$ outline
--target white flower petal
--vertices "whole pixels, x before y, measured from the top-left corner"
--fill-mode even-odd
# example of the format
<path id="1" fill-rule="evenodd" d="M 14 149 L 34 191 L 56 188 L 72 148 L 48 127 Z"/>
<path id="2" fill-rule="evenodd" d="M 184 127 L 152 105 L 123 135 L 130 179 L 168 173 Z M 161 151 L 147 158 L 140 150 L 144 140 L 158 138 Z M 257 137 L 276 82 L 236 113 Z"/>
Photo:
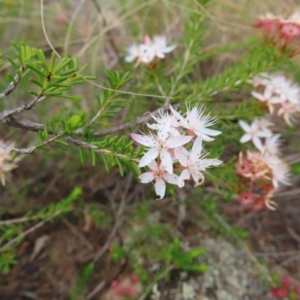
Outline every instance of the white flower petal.
<path id="1" fill-rule="evenodd" d="M 155 189 L 156 193 L 160 198 L 158 199 L 162 199 L 164 197 L 166 188 L 165 181 L 161 179 L 158 179 L 155 184 Z"/>
<path id="2" fill-rule="evenodd" d="M 136 133 L 131 133 L 130 135 L 132 138 L 133 139 L 137 142 L 145 146 L 149 147 L 153 145 L 153 139 L 152 141 L 151 137 L 143 135 L 135 134 Z"/>
<path id="3" fill-rule="evenodd" d="M 209 137 L 209 136 L 202 133 L 200 133 L 196 131 L 195 132 L 195 133 L 197 136 L 202 138 L 203 140 L 204 141 L 209 142 L 214 141 L 214 138 Z"/>
<path id="4" fill-rule="evenodd" d="M 151 172 L 148 172 L 141 174 L 139 177 L 141 183 L 148 183 L 154 180 L 154 174 Z"/>
<path id="5" fill-rule="evenodd" d="M 265 102 L 266 100 L 264 96 L 264 95 L 261 94 L 257 92 L 253 91 L 252 93 L 251 91 L 252 96 L 260 101 Z"/>
<path id="6" fill-rule="evenodd" d="M 168 53 L 172 51 L 176 48 L 176 45 L 172 45 L 172 46 L 165 47 L 163 50 L 164 53 Z"/>
<path id="7" fill-rule="evenodd" d="M 149 164 L 159 155 L 159 151 L 156 149 L 150 149 L 150 150 L 146 152 L 142 158 L 139 163 L 139 167 L 143 167 Z"/>
<path id="8" fill-rule="evenodd" d="M 157 57 L 162 59 L 166 57 L 165 56 L 164 53 L 160 52 L 157 52 L 156 55 Z"/>
<path id="9" fill-rule="evenodd" d="M 175 148 L 174 151 L 175 156 L 179 161 L 182 166 L 187 167 L 188 165 L 188 158 L 187 154 L 184 153 L 181 149 L 177 148 Z"/>
<path id="10" fill-rule="evenodd" d="M 250 130 L 250 126 L 244 121 L 243 120 L 239 120 L 238 122 L 240 126 L 241 126 L 244 131 L 248 132 Z"/>
<path id="11" fill-rule="evenodd" d="M 201 137 L 197 137 L 193 145 L 192 150 L 190 156 L 192 162 L 193 160 L 193 162 L 199 159 L 202 151 L 202 139 Z"/>
<path id="12" fill-rule="evenodd" d="M 190 178 L 190 174 L 191 176 L 189 169 L 185 169 L 185 171 L 184 169 L 178 179 L 178 184 L 179 188 L 182 188 L 185 184 L 184 180 L 189 180 Z"/>
<path id="13" fill-rule="evenodd" d="M 188 124 L 183 116 L 178 112 L 170 105 L 169 106 L 171 111 L 176 118 L 180 121 L 181 125 L 185 127 L 189 125 Z"/>
<path id="14" fill-rule="evenodd" d="M 204 181 L 204 176 L 200 171 L 194 172 L 192 171 L 191 173 L 193 178 L 195 182 L 195 186 L 197 186 L 203 183 Z M 201 181 L 199 184 L 199 179 L 201 179 Z"/>
<path id="15" fill-rule="evenodd" d="M 177 175 L 175 174 L 167 174 L 169 173 L 163 175 L 165 176 L 163 177 L 165 181 L 171 184 L 178 185 L 178 179 L 179 179 Z"/>
<path id="16" fill-rule="evenodd" d="M 166 141 L 166 146 L 170 148 L 174 148 L 179 147 L 187 143 L 193 139 L 193 136 L 180 136 L 182 137 L 177 137 L 171 138 Z"/>
<path id="17" fill-rule="evenodd" d="M 249 134 L 247 133 L 243 135 L 240 140 L 240 143 L 244 143 L 250 141 L 252 138 L 253 137 Z"/>
<path id="18" fill-rule="evenodd" d="M 170 154 L 167 150 L 161 150 L 160 155 L 161 163 L 164 168 L 168 173 L 172 174 L 173 172 L 173 163 L 172 158 Z"/>
<path id="19" fill-rule="evenodd" d="M 252 138 L 253 143 L 258 150 L 261 150 L 263 147 L 261 139 L 258 137 L 253 137 L 253 140 Z"/>
<path id="20" fill-rule="evenodd" d="M 207 128 L 203 128 L 201 131 L 203 134 L 211 136 L 216 136 L 222 133 L 221 131 L 211 129 Z"/>

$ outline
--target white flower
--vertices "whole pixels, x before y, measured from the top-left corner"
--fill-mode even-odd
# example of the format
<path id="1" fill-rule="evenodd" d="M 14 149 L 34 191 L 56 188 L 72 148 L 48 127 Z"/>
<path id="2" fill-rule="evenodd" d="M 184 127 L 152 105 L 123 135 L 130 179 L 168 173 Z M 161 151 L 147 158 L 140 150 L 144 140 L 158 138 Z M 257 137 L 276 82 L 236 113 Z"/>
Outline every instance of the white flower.
<path id="1" fill-rule="evenodd" d="M 253 97 L 264 103 L 268 106 L 270 113 L 273 113 L 274 111 L 274 104 L 276 104 L 282 102 L 282 99 L 277 96 L 274 96 L 272 93 L 271 89 L 265 89 L 264 92 L 260 93 L 254 91 L 251 93 Z"/>
<path id="2" fill-rule="evenodd" d="M 188 129 L 191 133 L 200 137 L 205 141 L 211 141 L 215 140 L 209 136 L 215 136 L 220 135 L 221 131 L 206 128 L 213 125 L 216 123 L 215 119 L 211 118 L 210 115 L 206 115 L 205 116 L 203 107 L 198 108 L 198 106 L 194 106 L 191 110 L 187 104 L 187 110 L 185 119 L 180 113 L 178 113 L 170 104 L 170 109 L 175 116 L 180 120 L 180 123 L 182 127 Z"/>
<path id="3" fill-rule="evenodd" d="M 185 168 L 182 172 L 179 178 L 178 185 L 180 188 L 184 186 L 184 180 L 189 180 L 192 175 L 195 182 L 195 186 L 202 184 L 204 180 L 204 176 L 203 173 L 208 167 L 213 166 L 218 166 L 223 162 L 218 159 L 207 159 L 201 158 L 202 146 L 202 140 L 199 136 L 195 141 L 192 148 L 191 152 L 187 155 L 181 149 L 177 148 L 174 150 L 176 158 L 178 159 L 181 165 Z M 199 179 L 202 181 L 199 183 Z"/>
<path id="4" fill-rule="evenodd" d="M 275 155 L 264 155 L 265 161 L 269 168 L 271 169 L 272 173 L 272 178 L 271 178 L 273 186 L 278 189 L 280 183 L 287 185 L 290 185 L 290 179 L 289 166 Z"/>
<path id="5" fill-rule="evenodd" d="M 139 58 L 140 56 L 140 47 L 137 45 L 135 44 L 133 45 L 128 48 L 127 49 L 128 54 L 125 58 L 126 63 L 127 62 L 131 62 Z"/>
<path id="6" fill-rule="evenodd" d="M 262 142 L 260 138 L 264 138 L 268 137 L 272 135 L 272 133 L 268 128 L 264 127 L 262 129 L 262 123 L 258 120 L 260 119 L 255 118 L 251 125 L 248 125 L 245 121 L 241 120 L 239 120 L 239 124 L 245 132 L 245 134 L 241 137 L 240 142 L 243 143 L 247 142 L 251 140 L 258 149 L 260 149 L 263 147 Z"/>
<path id="7" fill-rule="evenodd" d="M 288 18 L 288 19 L 283 22 L 287 23 L 295 23 L 299 25 L 300 25 L 300 10 L 298 10 L 293 14 Z"/>
<path id="8" fill-rule="evenodd" d="M 283 118 L 288 125 L 292 126 L 292 122 L 290 121 L 294 120 L 294 115 L 299 113 L 300 111 L 300 104 L 296 104 L 291 102 L 285 102 L 283 103 L 282 103 L 278 111 L 278 115 L 283 117 Z"/>
<path id="9" fill-rule="evenodd" d="M 165 56 L 166 53 L 170 53 L 172 51 L 176 48 L 176 45 L 171 46 L 167 46 L 166 36 L 154 36 L 153 39 L 152 43 L 151 41 L 151 46 L 156 56 L 162 59 L 166 57 Z"/>
<path id="10" fill-rule="evenodd" d="M 287 78 L 283 75 L 279 74 L 264 74 L 263 75 L 266 79 L 262 79 L 261 83 L 265 88 L 264 94 L 264 98 L 271 98 L 268 100 L 274 103 L 281 103 L 287 101 L 292 102 L 298 104 L 300 103 L 300 87 Z M 263 102 L 262 97 L 255 97 L 258 96 L 255 91 L 253 96 Z"/>
<path id="11" fill-rule="evenodd" d="M 254 87 L 265 86 L 269 83 L 270 79 L 268 74 L 266 73 L 262 73 L 249 80 L 249 81 Z"/>
<path id="12" fill-rule="evenodd" d="M 160 197 L 159 199 L 163 198 L 165 194 L 166 186 L 165 182 L 170 183 L 176 185 L 178 184 L 178 176 L 174 174 L 169 174 L 162 164 L 158 164 L 154 161 L 152 161 L 148 166 L 150 170 L 149 172 L 144 173 L 139 176 L 140 181 L 143 183 L 148 183 L 154 181 L 155 181 L 155 188 L 156 194 Z"/>
<path id="13" fill-rule="evenodd" d="M 168 122 L 170 123 L 170 127 L 173 137 L 176 136 L 180 136 L 180 134 L 178 130 L 181 126 L 180 122 L 179 121 L 175 115 L 170 115 L 167 113 L 163 113 L 165 112 L 161 111 L 156 115 L 158 116 L 153 116 L 152 114 L 152 118 L 158 123 L 156 124 L 148 124 L 147 122 L 147 125 L 150 129 L 159 130 Z"/>
<path id="14" fill-rule="evenodd" d="M 149 134 L 151 135 L 141 135 L 132 133 L 131 136 L 135 141 L 149 148 L 149 149 L 144 155 L 140 161 L 139 167 L 144 167 L 150 163 L 159 156 L 161 161 L 162 166 L 171 174 L 173 173 L 173 161 L 169 150 L 174 148 L 179 147 L 189 142 L 194 136 L 179 136 L 181 137 L 176 136 L 174 137 L 171 133 L 170 122 L 168 121 L 157 131 L 157 135 Z"/>
<path id="15" fill-rule="evenodd" d="M 264 143 L 260 149 L 257 150 L 259 150 L 263 153 L 267 153 L 271 155 L 276 155 L 280 153 L 280 151 L 279 147 L 281 143 L 280 139 L 281 135 L 279 134 L 275 134 L 271 136 L 266 138 Z"/>
<path id="16" fill-rule="evenodd" d="M 154 36 L 153 41 L 149 36 L 145 36 L 144 41 L 144 43 L 137 45 L 135 44 L 127 48 L 128 55 L 124 58 L 127 62 L 131 62 L 135 60 L 139 63 L 149 64 L 157 57 L 161 59 L 165 58 L 165 54 L 170 52 L 177 46 L 167 46 L 166 37 L 162 36 Z"/>

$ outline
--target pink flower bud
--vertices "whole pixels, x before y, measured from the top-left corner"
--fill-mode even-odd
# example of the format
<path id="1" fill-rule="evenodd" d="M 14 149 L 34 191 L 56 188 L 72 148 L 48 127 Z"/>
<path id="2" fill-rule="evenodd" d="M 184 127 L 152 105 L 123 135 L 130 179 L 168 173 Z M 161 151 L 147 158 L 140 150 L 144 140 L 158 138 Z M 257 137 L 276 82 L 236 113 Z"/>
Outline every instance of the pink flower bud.
<path id="1" fill-rule="evenodd" d="M 283 287 L 287 288 L 287 289 L 291 287 L 292 284 L 290 278 L 286 277 L 283 277 L 281 281 Z"/>

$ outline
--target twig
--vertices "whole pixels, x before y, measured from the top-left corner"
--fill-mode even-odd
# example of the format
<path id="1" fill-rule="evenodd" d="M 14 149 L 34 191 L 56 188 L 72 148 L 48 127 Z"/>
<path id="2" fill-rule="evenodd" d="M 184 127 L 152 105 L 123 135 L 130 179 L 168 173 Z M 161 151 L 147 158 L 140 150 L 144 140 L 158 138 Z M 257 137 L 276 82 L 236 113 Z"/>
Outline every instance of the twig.
<path id="1" fill-rule="evenodd" d="M 143 294 L 137 299 L 139 300 L 144 300 L 148 294 L 153 288 L 156 283 L 163 278 L 174 269 L 174 266 L 172 265 L 170 266 L 163 272 L 162 272 L 156 280 L 157 281 L 155 281 L 147 287 Z"/>
<path id="2" fill-rule="evenodd" d="M 82 148 L 86 149 L 90 149 L 94 151 L 95 152 L 112 155 L 119 158 L 128 160 L 133 161 L 138 163 L 141 160 L 133 158 L 132 158 L 122 154 L 113 152 L 113 151 L 105 149 L 100 149 L 96 146 L 85 142 L 81 140 L 77 139 L 73 137 L 69 136 L 70 137 L 65 137 L 64 140 L 69 142 Z"/>
<path id="3" fill-rule="evenodd" d="M 35 98 L 29 103 L 28 104 L 22 105 L 14 109 L 2 112 L 1 114 L 0 112 L 0 122 L 2 122 L 6 120 L 4 119 L 11 117 L 11 116 L 19 114 L 26 110 L 31 110 L 34 106 L 42 101 L 46 98 L 46 96 L 40 95 Z"/>
<path id="4" fill-rule="evenodd" d="M 13 224 L 18 223 L 29 222 L 27 221 L 35 220 L 41 218 L 38 216 L 34 216 L 32 217 L 25 217 L 12 219 L 8 220 L 0 221 L 0 226 Z"/>
<path id="5" fill-rule="evenodd" d="M 14 90 L 17 86 L 19 83 L 21 79 L 21 75 L 20 77 L 19 74 L 17 74 L 14 76 L 14 80 L 10 82 L 8 86 L 6 88 L 1 94 L 0 92 L 0 99 L 4 98 L 14 91 Z M 20 74 L 24 73 L 25 69 L 26 68 L 22 67 L 20 69 Z"/>
<path id="6" fill-rule="evenodd" d="M 20 239 L 26 236 L 37 229 L 42 226 L 48 221 L 51 219 L 52 219 L 61 213 L 63 211 L 58 211 L 51 216 L 45 220 L 38 223 L 11 240 L 0 248 L 0 252 L 19 241 Z"/>
<path id="7" fill-rule="evenodd" d="M 101 291 L 104 286 L 105 286 L 106 282 L 105 280 L 101 281 L 86 297 L 85 300 L 89 300 L 99 292 Z"/>
<path id="8" fill-rule="evenodd" d="M 122 224 L 125 218 L 123 216 L 118 218 L 117 218 L 113 228 L 109 236 L 104 245 L 97 253 L 94 257 L 93 260 L 94 263 L 98 261 L 101 258 L 108 248 L 113 240 L 118 230 Z"/>
<path id="9" fill-rule="evenodd" d="M 94 137 L 98 137 L 116 133 L 124 131 L 128 129 L 146 122 L 152 119 L 151 115 L 155 115 L 160 111 L 165 111 L 169 109 L 169 105 L 155 110 L 150 113 L 147 113 L 142 117 L 136 120 L 123 124 L 118 125 L 107 129 L 96 131 L 93 134 Z M 29 120 L 24 119 L 13 116 L 6 117 L 2 119 L 0 113 L 0 122 L 11 126 L 23 129 L 30 131 L 37 132 L 44 129 L 44 125 L 39 123 L 33 122 Z M 78 129 L 78 130 L 74 132 L 74 135 L 82 135 L 82 129 Z M 52 128 L 47 128 L 48 134 L 53 134 Z M 180 105 L 174 105 L 175 108 Z M 60 130 L 57 131 L 60 133 Z"/>
<path id="10" fill-rule="evenodd" d="M 90 242 L 72 225 L 74 224 L 72 224 L 65 218 L 62 219 L 62 220 L 65 225 L 70 229 L 72 233 L 78 237 L 87 247 L 89 250 L 93 250 L 94 248 Z"/>
<path id="11" fill-rule="evenodd" d="M 34 146 L 30 148 L 17 148 L 8 146 L 4 144 L 0 144 L 0 148 L 6 149 L 7 150 L 14 151 L 18 153 L 26 154 L 30 154 L 34 152 L 37 149 L 43 146 L 50 144 L 62 136 L 62 133 L 61 133 L 47 140 L 46 140 L 41 144 Z"/>
<path id="12" fill-rule="evenodd" d="M 144 116 L 136 120 L 123 124 L 118 125 L 110 128 L 98 131 L 95 131 L 93 135 L 96 137 L 99 136 L 105 136 L 109 134 L 112 134 L 123 131 L 135 126 L 139 125 L 148 121 L 152 119 L 152 115 L 154 115 L 161 111 L 163 111 L 163 112 L 169 109 L 169 107 L 170 106 L 166 105 L 161 108 L 159 108 L 154 111 L 150 113 L 145 113 Z M 180 105 L 174 105 L 175 108 L 179 106 Z"/>
<path id="13" fill-rule="evenodd" d="M 113 228 L 109 236 L 104 245 L 98 252 L 94 257 L 93 262 L 95 262 L 99 260 L 103 255 L 107 249 L 110 245 L 117 233 L 125 218 L 123 215 L 122 216 L 125 206 L 126 200 L 126 196 L 128 192 L 130 183 L 132 179 L 132 177 L 129 177 L 127 183 L 125 192 L 123 196 L 117 212 L 115 216 L 115 220 L 116 220 Z"/>

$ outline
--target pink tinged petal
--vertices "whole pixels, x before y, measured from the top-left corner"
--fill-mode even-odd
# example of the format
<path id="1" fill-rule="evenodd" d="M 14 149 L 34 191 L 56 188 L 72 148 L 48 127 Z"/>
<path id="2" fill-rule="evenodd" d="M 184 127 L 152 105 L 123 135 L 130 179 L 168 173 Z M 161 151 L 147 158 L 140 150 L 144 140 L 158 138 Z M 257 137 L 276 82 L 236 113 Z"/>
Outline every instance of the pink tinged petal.
<path id="1" fill-rule="evenodd" d="M 195 187 L 202 184 L 204 181 L 204 176 L 201 172 L 197 171 L 199 172 L 191 172 L 193 178 L 195 182 Z M 201 182 L 199 182 L 199 179 L 201 179 Z"/>
<path id="2" fill-rule="evenodd" d="M 152 161 L 146 166 L 149 167 L 151 170 L 156 171 L 158 170 L 158 166 L 157 162 L 153 160 L 154 161 Z"/>
<path id="3" fill-rule="evenodd" d="M 247 133 L 243 135 L 240 140 L 240 143 L 244 143 L 250 141 L 252 138 L 253 137 L 249 134 Z"/>
<path id="4" fill-rule="evenodd" d="M 154 180 L 154 174 L 151 172 L 148 172 L 141 174 L 139 177 L 141 183 L 148 183 Z"/>
<path id="5" fill-rule="evenodd" d="M 182 166 L 187 167 L 188 165 L 188 156 L 180 149 L 179 148 L 175 148 L 174 151 L 175 156 L 179 161 Z"/>
<path id="6" fill-rule="evenodd" d="M 132 138 L 133 139 L 137 142 L 145 146 L 150 147 L 153 145 L 153 141 L 151 137 L 141 135 L 133 133 L 130 134 L 130 135 Z"/>
<path id="7" fill-rule="evenodd" d="M 168 173 L 172 174 L 173 172 L 173 163 L 172 158 L 170 154 L 167 150 L 162 150 L 161 149 L 160 154 L 161 163 L 164 168 Z"/>
<path id="8" fill-rule="evenodd" d="M 162 199 L 164 197 L 166 188 L 165 181 L 161 179 L 157 179 L 157 180 L 155 184 L 155 189 L 156 193 L 159 197 L 159 199 Z"/>
<path id="9" fill-rule="evenodd" d="M 254 137 L 252 141 L 253 141 L 253 143 L 258 150 L 262 149 L 263 147 L 261 139 L 257 137 Z"/>
<path id="10" fill-rule="evenodd" d="M 250 126 L 244 121 L 242 120 L 240 120 L 238 121 L 240 126 L 241 126 L 243 130 L 247 132 L 248 131 L 250 130 Z"/>
<path id="11" fill-rule="evenodd" d="M 165 181 L 171 184 L 178 185 L 178 181 L 179 177 L 175 174 L 171 174 L 166 173 L 163 177 Z"/>
<path id="12" fill-rule="evenodd" d="M 193 139 L 193 136 L 180 136 L 182 137 L 177 137 L 171 138 L 166 141 L 166 146 L 169 148 L 174 148 L 179 147 L 189 142 Z"/>
<path id="13" fill-rule="evenodd" d="M 190 172 L 188 169 L 185 169 L 185 171 L 184 169 L 178 179 L 178 184 L 179 188 L 182 188 L 185 184 L 184 180 L 189 180 L 190 178 L 191 173 Z"/>
<path id="14" fill-rule="evenodd" d="M 155 159 L 156 159 L 159 154 L 159 150 L 155 149 L 151 149 L 147 152 L 146 152 L 142 158 L 139 163 L 139 167 L 143 167 L 149 164 Z"/>
<path id="15" fill-rule="evenodd" d="M 221 131 L 211 129 L 207 128 L 204 128 L 200 130 L 203 134 L 211 136 L 216 136 L 222 133 Z"/>

